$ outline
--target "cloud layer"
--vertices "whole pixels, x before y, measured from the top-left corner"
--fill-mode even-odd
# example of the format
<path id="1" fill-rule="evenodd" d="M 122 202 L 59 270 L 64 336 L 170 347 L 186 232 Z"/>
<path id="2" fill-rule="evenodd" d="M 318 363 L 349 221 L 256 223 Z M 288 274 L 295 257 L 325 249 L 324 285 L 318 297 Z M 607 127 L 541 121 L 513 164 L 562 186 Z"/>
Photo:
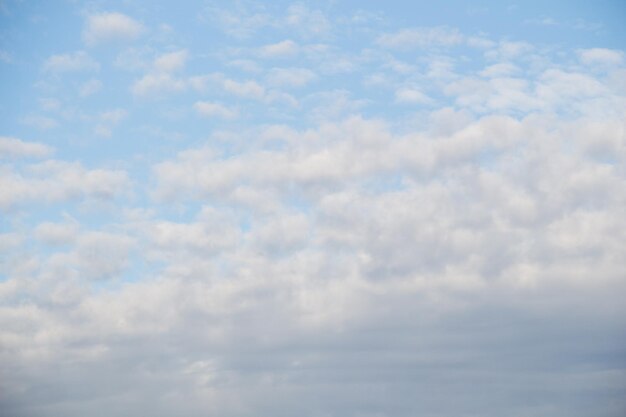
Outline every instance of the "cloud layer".
<path id="1" fill-rule="evenodd" d="M 43 54 L 23 99 L 32 101 L 0 138 L 0 253 L 0 414 L 15 416 L 266 416 L 620 416 L 626 408 L 624 355 L 626 243 L 626 98 L 624 54 L 620 49 L 534 42 L 438 24 L 406 26 L 375 13 L 335 11 L 303 3 L 273 7 L 244 3 L 192 11 L 195 20 L 177 21 L 172 10 L 82 11 L 74 41 L 64 41 Z"/>

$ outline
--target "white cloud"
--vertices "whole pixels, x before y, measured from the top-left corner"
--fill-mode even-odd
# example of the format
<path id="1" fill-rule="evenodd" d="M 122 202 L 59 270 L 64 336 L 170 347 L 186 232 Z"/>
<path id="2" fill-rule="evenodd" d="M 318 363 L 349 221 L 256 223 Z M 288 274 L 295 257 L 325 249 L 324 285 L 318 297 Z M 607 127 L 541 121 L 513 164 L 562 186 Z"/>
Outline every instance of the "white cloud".
<path id="1" fill-rule="evenodd" d="M 135 81 L 131 87 L 133 95 L 142 96 L 158 95 L 184 91 L 190 87 L 198 90 L 202 90 L 206 81 L 204 76 L 180 77 L 173 74 L 183 69 L 186 63 L 188 56 L 188 51 L 183 49 L 178 51 L 162 54 L 154 58 L 149 70 L 143 77 Z M 131 67 L 141 68 L 146 66 L 142 63 L 134 63 Z M 125 65 L 129 63 L 120 63 L 120 65 Z"/>
<path id="2" fill-rule="evenodd" d="M 178 51 L 172 52 L 161 55 L 155 59 L 154 63 L 154 67 L 156 71 L 163 72 L 173 72 L 182 69 L 185 65 L 188 55 L 187 50 L 180 50 Z"/>
<path id="3" fill-rule="evenodd" d="M 527 42 L 519 41 L 515 42 L 511 41 L 500 41 L 497 46 L 486 51 L 485 56 L 489 59 L 501 61 L 505 61 L 524 56 L 534 50 L 534 46 Z"/>
<path id="4" fill-rule="evenodd" d="M 180 223 L 161 221 L 146 225 L 145 231 L 151 243 L 151 249 L 155 251 L 150 255 L 157 259 L 169 258 L 173 260 L 183 257 L 190 260 L 218 254 L 224 250 L 234 250 L 241 237 L 238 229 L 232 219 L 223 213 L 209 210 L 210 216 L 200 214 L 196 221 L 188 223 Z"/>
<path id="5" fill-rule="evenodd" d="M 572 99 L 579 100 L 594 97 L 604 96 L 608 92 L 605 86 L 598 80 L 585 74 L 573 72 L 568 72 L 557 69 L 549 69 L 542 74 L 540 78 L 540 82 L 537 88 L 537 93 L 541 99 L 542 103 L 554 105 L 562 104 L 570 104 L 574 107 L 583 103 L 580 102 L 571 102 Z"/>
<path id="6" fill-rule="evenodd" d="M 277 43 L 271 44 L 266 45 L 260 48 L 259 53 L 262 57 L 270 58 L 283 57 L 289 57 L 294 55 L 298 53 L 299 49 L 298 44 L 291 40 L 284 40 Z"/>
<path id="7" fill-rule="evenodd" d="M 228 79 L 225 79 L 222 84 L 224 90 L 230 93 L 240 97 L 255 99 L 262 99 L 265 94 L 265 89 L 260 85 L 256 82 L 251 80 L 242 82 L 240 82 Z"/>
<path id="8" fill-rule="evenodd" d="M 311 231 L 311 219 L 302 214 L 285 215 L 272 219 L 253 232 L 251 237 L 259 249 L 268 254 L 287 253 L 306 247 Z"/>
<path id="9" fill-rule="evenodd" d="M 523 21 L 524 24 L 541 26 L 552 28 L 560 28 L 597 32 L 603 28 L 603 23 L 591 22 L 580 18 L 572 20 L 557 20 L 556 18 L 548 16 L 540 16 L 540 17 L 529 19 Z"/>
<path id="10" fill-rule="evenodd" d="M 555 19 L 551 17 L 543 16 L 544 17 L 529 19 L 525 20 L 524 23 L 529 24 L 543 26 L 558 26 L 559 22 Z"/>
<path id="11" fill-rule="evenodd" d="M 49 245 L 55 246 L 58 245 L 66 245 L 74 242 L 79 232 L 79 224 L 75 221 L 62 223 L 44 222 L 36 226 L 34 233 L 37 239 Z"/>
<path id="12" fill-rule="evenodd" d="M 221 104 L 203 101 L 199 101 L 194 104 L 195 110 L 200 114 L 207 117 L 216 117 L 226 119 L 233 119 L 238 116 L 238 112 L 234 109 L 229 108 Z"/>
<path id="13" fill-rule="evenodd" d="M 123 109 L 113 109 L 115 110 L 106 111 L 101 113 L 99 118 L 103 121 L 113 124 L 117 124 L 127 116 L 128 112 Z"/>
<path id="14" fill-rule="evenodd" d="M 445 80 L 449 81 L 458 78 L 458 76 L 455 71 L 455 67 L 456 63 L 453 57 L 447 56 L 440 56 L 430 57 L 427 62 L 428 68 L 427 77 L 437 80 Z"/>
<path id="15" fill-rule="evenodd" d="M 301 87 L 306 85 L 317 78 L 316 74 L 311 70 L 304 68 L 291 67 L 289 68 L 272 68 L 267 75 L 267 82 L 274 87 Z"/>
<path id="16" fill-rule="evenodd" d="M 11 54 L 4 50 L 0 50 L 0 61 L 1 61 L 7 64 L 13 63 L 13 59 L 11 55 Z"/>
<path id="17" fill-rule="evenodd" d="M 314 129 L 275 126 L 255 132 L 238 131 L 249 147 L 225 158 L 212 137 L 206 146 L 184 150 L 154 167 L 160 191 L 170 185 L 172 207 L 194 200 L 200 207 L 188 218 L 166 219 L 156 210 L 140 210 L 103 230 L 63 231 L 47 225 L 49 237 L 59 236 L 64 250 L 11 264 L 9 279 L 0 283 L 0 337 L 11 365 L 4 370 L 31 390 L 45 389 L 55 399 L 90 388 L 93 400 L 71 399 L 53 412 L 92 414 L 103 405 L 130 415 L 138 410 L 155 414 L 211 409 L 228 416 L 241 415 L 240 407 L 275 412 L 330 414 L 362 404 L 362 393 L 397 385 L 415 392 L 427 391 L 443 377 L 442 389 L 458 380 L 457 402 L 501 415 L 510 409 L 509 399 L 542 385 L 540 398 L 558 382 L 569 392 L 588 392 L 590 386 L 618 386 L 621 377 L 603 369 L 620 369 L 608 359 L 590 370 L 538 376 L 531 367 L 547 369 L 557 361 L 576 363 L 581 352 L 609 352 L 614 342 L 589 341 L 570 352 L 567 347 L 584 330 L 606 336 L 621 327 L 622 300 L 625 233 L 623 172 L 579 153 L 587 134 L 578 128 L 589 123 L 536 115 L 518 119 L 495 115 L 474 119 L 462 110 L 444 109 L 429 113 L 432 121 L 455 129 L 397 134 L 385 122 L 355 118 L 338 123 L 321 123 Z M 506 405 L 493 408 L 493 398 L 481 401 L 482 381 L 475 391 L 476 376 L 487 372 L 489 382 L 509 383 L 512 368 L 521 378 L 512 389 L 494 395 Z M 375 408 L 402 407 L 402 416 L 413 415 L 413 401 L 398 397 L 372 396 Z M 162 399 L 156 407 L 144 400 L 135 385 L 147 386 Z M 22 410 L 33 398 L 9 384 L 9 392 Z M 599 120 L 588 131 L 612 132 L 620 121 Z M 101 384 L 84 387 L 93 373 L 114 383 L 103 395 Z M 258 195 L 248 195 L 246 210 L 238 206 L 236 191 L 247 187 Z M 436 414 L 442 411 L 441 403 L 424 394 L 420 401 Z M 281 147 L 263 149 L 257 140 L 283 140 Z M 145 273 L 129 270 L 133 256 L 140 256 Z M 321 393 L 336 406 L 319 405 L 320 387 L 333 385 Z M 46 370 L 50 363 L 71 367 L 71 372 Z M 459 360 L 471 377 L 459 381 Z M 271 201 L 274 209 L 259 212 L 256 205 Z M 531 344 L 542 355 L 525 359 Z M 455 414 L 457 404 L 444 406 L 445 414 Z M 136 282 L 119 279 L 132 271 Z M 520 360 L 510 362 L 511 352 L 518 352 Z M 552 400 L 538 400 L 548 409 Z M 573 406 L 564 414 L 577 415 Z"/>
<path id="18" fill-rule="evenodd" d="M 499 62 L 501 63 L 494 64 L 487 67 L 480 72 L 481 76 L 490 78 L 497 77 L 503 77 L 515 75 L 515 74 L 520 72 L 520 68 L 513 64 L 508 62 Z"/>
<path id="19" fill-rule="evenodd" d="M 418 89 L 414 88 L 401 88 L 396 91 L 395 94 L 396 101 L 402 103 L 427 104 L 433 101 L 425 94 Z"/>
<path id="20" fill-rule="evenodd" d="M 203 17 L 211 20 L 219 25 L 227 34 L 240 38 L 247 38 L 251 36 L 263 27 L 271 26 L 273 23 L 273 17 L 262 11 L 250 11 L 238 4 L 237 10 L 226 10 L 222 7 L 209 6 L 205 11 Z"/>
<path id="21" fill-rule="evenodd" d="M 0 196 L 0 209 L 7 210 L 28 203 L 48 203 L 86 199 L 109 200 L 129 192 L 130 188 L 130 181 L 126 172 L 121 170 L 85 169 L 81 164 L 51 160 L 29 166 L 24 170 L 5 169 L 0 179 L 0 187 L 3 191 Z"/>
<path id="22" fill-rule="evenodd" d="M 227 34 L 240 38 L 249 38 L 263 28 L 283 30 L 287 27 L 290 32 L 306 38 L 318 38 L 328 36 L 332 28 L 331 22 L 321 10 L 312 9 L 301 3 L 291 4 L 282 16 L 270 13 L 267 6 L 258 4 L 246 3 L 239 3 L 228 9 L 222 7 L 210 6 L 206 8 L 202 18 L 211 20 L 221 27 Z"/>
<path id="23" fill-rule="evenodd" d="M 107 93 L 71 102 L 92 74 L 15 83 L 21 97 L 15 119 L 39 111 L 59 125 L 57 130 L 29 135 L 40 144 L 0 137 L 0 207 L 3 212 L 0 239 L 0 411 L 17 416 L 163 415 L 242 417 L 247 415 L 358 416 L 457 416 L 467 410 L 485 417 L 508 415 L 621 416 L 624 373 L 616 337 L 625 325 L 626 141 L 624 70 L 613 54 L 539 43 L 531 44 L 467 36 L 444 26 L 397 32 L 393 21 L 357 11 L 357 27 L 338 4 L 282 6 L 241 1 L 209 7 L 213 27 L 181 24 L 159 6 L 148 13 L 156 28 L 170 23 L 136 49 L 102 50 L 109 62 L 87 94 L 106 85 Z M 262 44 L 293 38 L 298 52 L 278 60 L 256 62 Z M 49 157 L 49 143 L 76 162 L 26 159 Z M 258 37 L 241 42 L 214 32 L 220 18 L 227 34 Z M 112 134 L 117 123 L 121 134 L 108 141 L 95 140 L 90 133 Z M 199 73 L 188 74 L 187 60 L 192 58 Z M 27 70 L 20 77 L 39 72 L 22 61 Z"/>
<path id="24" fill-rule="evenodd" d="M 227 64 L 233 68 L 237 68 L 243 71 L 253 73 L 262 71 L 260 65 L 256 62 L 252 60 L 244 59 L 238 59 L 231 61 Z"/>
<path id="25" fill-rule="evenodd" d="M 150 56 L 152 55 L 151 51 L 147 48 L 134 48 L 130 47 L 123 50 L 117 55 L 114 61 L 114 65 L 118 68 L 127 71 L 131 71 L 146 70 L 150 68 L 153 63 L 153 61 Z"/>
<path id="26" fill-rule="evenodd" d="M 102 82 L 97 79 L 90 79 L 81 85 L 80 90 L 79 88 L 79 93 L 81 97 L 87 97 L 94 94 L 98 92 L 102 89 Z"/>
<path id="27" fill-rule="evenodd" d="M 128 116 L 128 112 L 124 109 L 119 109 L 119 108 L 100 113 L 98 116 L 98 123 L 95 128 L 95 131 L 99 136 L 110 137 L 112 133 L 112 129 Z"/>
<path id="28" fill-rule="evenodd" d="M 121 13 L 113 12 L 104 12 L 87 16 L 86 22 L 83 32 L 83 39 L 86 44 L 92 46 L 97 44 L 115 41 L 124 41 L 133 40 L 139 37 L 145 29 L 140 23 L 128 16 Z"/>
<path id="29" fill-rule="evenodd" d="M 25 157 L 30 158 L 43 158 L 52 154 L 53 148 L 44 144 L 33 142 L 26 142 L 16 138 L 0 136 L 0 158 L 21 158 Z"/>
<path id="30" fill-rule="evenodd" d="M 130 251 L 133 245 L 133 239 L 125 235 L 115 234 L 103 232 L 88 232 L 80 235 L 77 239 L 75 250 L 64 257 L 64 261 L 75 265 L 83 279 L 110 279 L 119 276 L 129 264 L 129 257 Z"/>
<path id="31" fill-rule="evenodd" d="M 39 102 L 43 110 L 50 111 L 57 111 L 61 109 L 61 103 L 59 100 L 52 98 L 40 98 Z"/>
<path id="32" fill-rule="evenodd" d="M 435 110 L 429 114 L 430 133 L 436 137 L 443 136 L 449 136 L 468 126 L 473 120 L 472 114 L 465 109 L 458 111 L 450 107 L 446 107 Z"/>
<path id="33" fill-rule="evenodd" d="M 133 83 L 131 90 L 134 95 L 143 96 L 155 95 L 172 92 L 179 92 L 184 90 L 187 86 L 185 80 L 176 78 L 166 73 L 149 73 L 144 76 Z"/>
<path id="34" fill-rule="evenodd" d="M 34 127 L 38 129 L 43 131 L 52 129 L 56 128 L 60 125 L 57 120 L 53 118 L 45 116 L 33 115 L 29 115 L 20 119 L 20 122 L 25 125 Z"/>
<path id="35" fill-rule="evenodd" d="M 500 111 L 505 111 L 514 109 L 527 112 L 540 107 L 551 105 L 547 102 L 542 102 L 532 93 L 530 84 L 526 80 L 519 78 L 507 78 L 503 77 L 484 80 L 476 78 L 463 78 L 457 81 L 452 82 L 444 90 L 446 94 L 456 97 L 456 101 L 462 108 L 469 108 L 477 112 Z"/>
<path id="36" fill-rule="evenodd" d="M 312 107 L 309 117 L 319 122 L 332 121 L 336 121 L 359 113 L 360 110 L 368 104 L 366 100 L 351 97 L 350 91 L 338 89 L 338 90 L 328 91 L 310 94 L 303 99 L 304 104 Z"/>
<path id="37" fill-rule="evenodd" d="M 443 27 L 428 27 L 424 28 L 418 28 L 404 29 L 397 32 L 383 35 L 377 39 L 377 43 L 382 46 L 392 48 L 428 47 L 449 46 L 459 45 L 465 41 L 465 37 L 455 28 Z"/>
<path id="38" fill-rule="evenodd" d="M 288 7 L 286 19 L 286 23 L 295 30 L 306 36 L 318 39 L 320 37 L 328 35 L 332 27 L 329 20 L 322 11 L 309 9 L 304 3 L 297 3 Z"/>
<path id="39" fill-rule="evenodd" d="M 56 73 L 82 71 L 91 71 L 99 69 L 99 64 L 84 51 L 78 51 L 73 53 L 54 55 L 48 58 L 43 65 L 43 70 L 49 72 Z"/>
<path id="40" fill-rule="evenodd" d="M 579 58 L 582 63 L 586 65 L 602 64 L 605 65 L 620 65 L 624 60 L 624 54 L 622 51 L 603 48 L 593 48 L 591 49 L 584 49 L 578 51 Z"/>

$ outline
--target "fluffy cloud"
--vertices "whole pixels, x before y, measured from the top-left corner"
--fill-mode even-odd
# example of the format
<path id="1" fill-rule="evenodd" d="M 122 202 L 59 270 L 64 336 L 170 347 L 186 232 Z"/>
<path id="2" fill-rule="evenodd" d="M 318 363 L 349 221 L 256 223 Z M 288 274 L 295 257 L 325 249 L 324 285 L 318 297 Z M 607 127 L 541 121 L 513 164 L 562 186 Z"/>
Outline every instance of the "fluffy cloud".
<path id="1" fill-rule="evenodd" d="M 175 75 L 176 72 L 180 72 L 185 66 L 188 56 L 188 51 L 183 49 L 177 51 L 161 54 L 155 57 L 151 65 L 148 65 L 149 71 L 141 78 L 135 81 L 131 87 L 132 93 L 138 96 L 146 96 L 185 91 L 188 87 L 203 83 L 196 77 L 190 77 L 186 78 Z M 137 67 L 143 67 L 143 64 L 136 64 Z"/>
<path id="2" fill-rule="evenodd" d="M 80 164 L 53 160 L 49 160 L 37 164 L 33 164 L 21 169 L 3 167 L 0 179 L 0 186 L 4 191 L 0 197 L 0 208 L 7 210 L 26 203 L 38 202 L 43 203 L 57 202 L 83 198 L 110 199 L 129 192 L 130 182 L 126 172 L 120 170 L 86 169 Z"/>
<path id="3" fill-rule="evenodd" d="M 7 158 L 16 158 L 27 157 L 42 158 L 50 155 L 54 150 L 50 147 L 40 143 L 26 142 L 16 138 L 8 137 L 0 137 L 0 158 L 6 159 Z"/>
<path id="4" fill-rule="evenodd" d="M 586 49 L 578 51 L 581 62 L 587 65 L 599 64 L 618 65 L 622 63 L 624 58 L 624 54 L 622 51 L 614 50 L 603 48 L 593 48 L 591 49 Z"/>
<path id="5" fill-rule="evenodd" d="M 75 220 L 74 221 L 61 223 L 45 222 L 38 225 L 35 230 L 34 233 L 37 239 L 49 245 L 59 245 L 68 244 L 74 242 L 79 230 L 79 226 Z"/>
<path id="6" fill-rule="evenodd" d="M 137 38 L 145 30 L 142 24 L 130 17 L 121 13 L 115 12 L 104 12 L 88 15 L 86 21 L 82 36 L 85 43 L 91 46 L 102 43 L 132 40 Z"/>

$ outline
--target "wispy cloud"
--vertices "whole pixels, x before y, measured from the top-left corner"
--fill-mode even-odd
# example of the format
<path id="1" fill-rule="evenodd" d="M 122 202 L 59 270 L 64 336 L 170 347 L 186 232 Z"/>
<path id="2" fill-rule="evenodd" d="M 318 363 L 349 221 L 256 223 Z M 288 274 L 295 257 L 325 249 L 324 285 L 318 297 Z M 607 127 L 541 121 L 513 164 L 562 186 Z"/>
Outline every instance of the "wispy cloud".
<path id="1" fill-rule="evenodd" d="M 43 70 L 49 72 L 57 73 L 81 71 L 91 71 L 99 69 L 99 64 L 84 51 L 78 51 L 73 53 L 54 55 L 48 58 L 43 65 Z"/>
<path id="2" fill-rule="evenodd" d="M 227 119 L 231 119 L 236 118 L 238 114 L 236 110 L 227 107 L 218 103 L 205 102 L 199 101 L 194 104 L 194 108 L 200 115 L 208 117 L 215 117 Z"/>

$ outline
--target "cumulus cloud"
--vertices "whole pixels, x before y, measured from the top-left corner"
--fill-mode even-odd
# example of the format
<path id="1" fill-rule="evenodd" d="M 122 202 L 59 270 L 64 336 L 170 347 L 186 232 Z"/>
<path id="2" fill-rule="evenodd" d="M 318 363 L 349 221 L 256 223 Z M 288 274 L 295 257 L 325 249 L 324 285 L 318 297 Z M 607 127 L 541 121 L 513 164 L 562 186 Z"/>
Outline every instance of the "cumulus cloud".
<path id="1" fill-rule="evenodd" d="M 142 77 L 134 82 L 131 88 L 132 93 L 138 96 L 143 96 L 156 95 L 174 92 L 179 92 L 183 91 L 189 87 L 193 87 L 200 82 L 198 77 L 181 77 L 175 74 L 184 68 L 188 57 L 188 51 L 183 49 L 177 51 L 161 54 L 154 58 L 153 62 L 149 67 L 149 71 Z M 136 65 L 141 68 L 144 65 Z"/>
<path id="2" fill-rule="evenodd" d="M 31 165 L 22 170 L 3 168 L 3 174 L 0 178 L 0 187 L 4 190 L 0 198 L 0 208 L 7 210 L 24 204 L 33 202 L 48 203 L 87 198 L 93 198 L 103 200 L 111 199 L 128 192 L 130 188 L 130 181 L 126 172 L 120 170 L 86 169 L 80 164 L 53 160 L 50 160 Z"/>
<path id="3" fill-rule="evenodd" d="M 31 158 L 43 158 L 48 156 L 53 152 L 52 148 L 44 144 L 33 142 L 27 142 L 16 138 L 8 137 L 0 137 L 0 158 L 4 159 L 9 158 L 20 158 L 24 157 Z"/>
<path id="4" fill-rule="evenodd" d="M 87 45 L 92 46 L 103 43 L 133 40 L 139 37 L 145 29 L 142 24 L 130 17 L 121 13 L 115 12 L 102 12 L 87 16 L 84 29 L 82 34 L 83 40 Z"/>
<path id="5" fill-rule="evenodd" d="M 35 237 L 39 240 L 49 245 L 61 245 L 73 243 L 75 240 L 79 230 L 79 226 L 75 220 L 72 222 L 57 223 L 49 222 L 44 222 L 38 225 L 37 226 L 34 232 Z"/>
<path id="6" fill-rule="evenodd" d="M 88 232 L 78 236 L 74 250 L 64 256 L 64 261 L 68 266 L 74 264 L 80 274 L 81 278 L 88 279 L 110 279 L 119 276 L 128 265 L 129 255 L 133 242 L 132 238 L 124 235 L 101 232 Z"/>
<path id="7" fill-rule="evenodd" d="M 253 184 L 257 187 L 268 187 L 269 191 L 282 188 L 289 183 L 299 183 L 304 189 L 329 186 L 335 181 L 349 181 L 362 177 L 392 174 L 398 170 L 408 169 L 417 172 L 428 172 L 448 164 L 474 161 L 486 149 L 508 148 L 518 141 L 523 130 L 514 119 L 506 117 L 492 117 L 483 119 L 451 136 L 434 143 L 420 136 L 392 140 L 390 134 L 381 123 L 354 118 L 341 123 L 328 125 L 316 132 L 306 132 L 301 136 L 290 134 L 289 143 L 294 144 L 291 148 L 275 152 L 264 151 L 256 155 L 250 153 L 221 161 L 213 151 L 204 148 L 182 152 L 176 160 L 159 163 L 154 169 L 160 184 L 160 194 L 164 196 L 175 195 L 207 195 L 211 193 L 232 193 L 238 183 Z M 499 134 L 499 139 L 489 136 L 491 132 Z"/>

